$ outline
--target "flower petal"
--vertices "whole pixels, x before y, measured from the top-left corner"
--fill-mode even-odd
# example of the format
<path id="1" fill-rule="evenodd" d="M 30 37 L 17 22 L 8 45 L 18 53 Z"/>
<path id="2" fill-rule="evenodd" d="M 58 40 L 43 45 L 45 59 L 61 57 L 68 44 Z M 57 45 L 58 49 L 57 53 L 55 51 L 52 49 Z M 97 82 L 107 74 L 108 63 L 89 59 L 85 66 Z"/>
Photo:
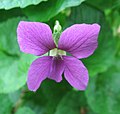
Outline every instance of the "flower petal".
<path id="1" fill-rule="evenodd" d="M 50 72 L 52 61 L 51 63 L 52 57 L 46 56 L 42 57 L 37 59 L 32 63 L 28 72 L 28 76 L 27 83 L 29 90 L 34 91 L 36 91 L 39 87 L 41 83 L 44 79 L 46 79 Z"/>
<path id="2" fill-rule="evenodd" d="M 55 80 L 56 82 L 60 82 L 62 79 L 62 74 L 64 70 L 65 65 L 64 67 L 64 61 L 60 58 L 61 59 L 53 58 L 52 61 L 52 65 L 50 73 L 48 78 Z"/>
<path id="3" fill-rule="evenodd" d="M 37 59 L 32 63 L 28 72 L 28 78 L 27 83 L 29 90 L 34 91 L 36 91 L 39 87 L 42 81 L 47 78 L 55 80 L 56 82 L 60 82 L 62 79 L 62 75 L 64 68 L 64 61 L 61 59 L 56 59 L 50 56 L 45 56 Z"/>
<path id="4" fill-rule="evenodd" d="M 76 24 L 68 28 L 64 31 L 63 32 L 60 37 L 58 45 L 58 48 L 64 50 L 68 52 L 74 56 L 78 58 L 85 58 L 89 56 L 94 52 L 97 47 L 98 43 L 97 42 L 98 35 L 100 30 L 100 26 L 97 24 L 91 24 L 93 25 L 87 24 Z"/>
<path id="5" fill-rule="evenodd" d="M 55 46 L 52 36 L 52 32 L 49 26 L 46 24 L 38 22 L 29 22 L 21 21 L 18 26 L 17 31 L 18 41 L 21 51 L 22 51 L 26 53 L 34 54 L 35 55 L 39 55 L 39 56 L 46 53 L 47 52 L 51 49 L 55 48 Z"/>
<path id="6" fill-rule="evenodd" d="M 85 90 L 87 86 L 89 78 L 88 76 L 88 72 L 86 68 L 81 61 L 73 57 L 68 56 L 64 56 L 63 59 L 64 59 L 65 67 L 64 75 L 67 81 L 75 88 L 79 90 Z"/>

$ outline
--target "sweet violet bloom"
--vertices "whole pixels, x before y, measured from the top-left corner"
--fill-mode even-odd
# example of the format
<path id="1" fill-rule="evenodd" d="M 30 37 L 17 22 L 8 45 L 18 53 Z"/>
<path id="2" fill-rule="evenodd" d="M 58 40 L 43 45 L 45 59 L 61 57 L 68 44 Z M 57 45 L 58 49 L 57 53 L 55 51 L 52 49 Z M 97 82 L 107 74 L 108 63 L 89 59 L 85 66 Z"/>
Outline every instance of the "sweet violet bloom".
<path id="1" fill-rule="evenodd" d="M 39 87 L 42 81 L 46 79 L 47 78 L 55 80 L 56 82 L 60 82 L 62 79 L 62 75 L 64 71 L 64 76 L 67 81 L 68 81 L 70 85 L 79 90 L 85 90 L 87 86 L 89 78 L 88 73 L 88 71 L 81 61 L 79 59 L 85 58 L 93 54 L 93 53 L 97 47 L 98 43 L 97 41 L 99 32 L 101 27 L 97 24 L 75 24 L 61 32 L 61 27 L 57 21 L 55 24 L 53 36 L 50 28 L 47 24 L 38 22 L 31 22 L 21 21 L 18 26 L 17 31 L 18 41 L 20 48 L 21 51 L 27 53 L 32 54 L 38 56 L 40 56 L 48 52 L 50 56 L 44 56 L 40 57 L 34 61 L 33 62 L 30 67 L 28 72 L 28 76 L 27 83 L 29 90 L 34 91 L 36 91 Z M 67 57 L 66 52 L 70 54 L 72 55 Z"/>

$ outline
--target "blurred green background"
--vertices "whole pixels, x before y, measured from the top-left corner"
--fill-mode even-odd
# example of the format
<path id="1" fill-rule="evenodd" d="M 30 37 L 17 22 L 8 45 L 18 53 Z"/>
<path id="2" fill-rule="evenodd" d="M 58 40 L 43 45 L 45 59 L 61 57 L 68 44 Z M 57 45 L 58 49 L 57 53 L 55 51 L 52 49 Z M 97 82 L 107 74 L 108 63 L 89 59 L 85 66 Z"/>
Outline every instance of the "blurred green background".
<path id="1" fill-rule="evenodd" d="M 120 114 L 120 0 L 82 0 L 0 0 L 0 114 Z M 88 69 L 90 76 L 90 80 L 86 91 L 77 91 L 68 84 L 64 78 L 61 83 L 57 83 L 52 80 L 45 80 L 42 84 L 38 91 L 34 93 L 35 92 L 28 91 L 26 84 L 27 72 L 29 67 L 31 63 L 36 57 L 32 55 L 28 55 L 20 52 L 17 41 L 16 33 L 16 29 L 18 24 L 20 20 L 35 21 L 44 22 L 50 25 L 52 30 L 56 19 L 59 20 L 63 28 L 64 29 L 75 23 L 98 23 L 101 25 L 101 29 L 99 37 L 99 45 L 97 49 L 93 55 L 88 58 L 82 60 L 85 65 Z"/>

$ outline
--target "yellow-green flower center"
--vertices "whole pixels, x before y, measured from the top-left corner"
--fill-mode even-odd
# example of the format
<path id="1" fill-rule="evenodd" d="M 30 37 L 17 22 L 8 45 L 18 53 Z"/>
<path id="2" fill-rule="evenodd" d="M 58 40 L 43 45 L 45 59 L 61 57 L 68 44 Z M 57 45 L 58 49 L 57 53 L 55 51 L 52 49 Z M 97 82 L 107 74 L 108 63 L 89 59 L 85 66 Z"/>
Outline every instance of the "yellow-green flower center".
<path id="1" fill-rule="evenodd" d="M 50 51 L 50 56 L 55 56 L 55 57 L 59 56 L 66 55 L 66 52 L 62 50 L 55 48 L 51 50 Z"/>

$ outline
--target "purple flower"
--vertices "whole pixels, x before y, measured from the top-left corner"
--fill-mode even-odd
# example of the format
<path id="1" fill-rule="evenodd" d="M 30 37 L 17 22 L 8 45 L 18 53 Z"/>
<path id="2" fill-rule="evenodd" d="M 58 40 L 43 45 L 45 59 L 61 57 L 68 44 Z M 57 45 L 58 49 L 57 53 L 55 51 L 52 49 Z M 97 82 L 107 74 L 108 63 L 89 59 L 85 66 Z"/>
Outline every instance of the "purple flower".
<path id="1" fill-rule="evenodd" d="M 50 27 L 46 24 L 38 22 L 29 22 L 21 21 L 19 24 L 17 29 L 18 41 L 21 51 L 27 53 L 37 55 L 35 56 L 40 56 L 48 52 L 52 53 L 52 56 L 44 56 L 37 59 L 32 63 L 28 72 L 28 76 L 27 83 L 29 90 L 34 91 L 36 91 L 39 87 L 42 81 L 46 79 L 47 78 L 55 80 L 56 82 L 60 82 L 62 79 L 62 75 L 64 71 L 64 76 L 66 80 L 70 83 L 70 85 L 79 90 L 85 90 L 87 86 L 89 78 L 88 76 L 88 72 L 86 68 L 83 64 L 79 59 L 85 58 L 89 56 L 94 52 L 98 45 L 97 40 L 100 29 L 100 26 L 97 24 L 76 24 L 68 28 L 61 33 L 58 43 L 58 46 L 55 45 Z M 66 52 L 70 53 L 73 56 L 66 56 Z"/>

